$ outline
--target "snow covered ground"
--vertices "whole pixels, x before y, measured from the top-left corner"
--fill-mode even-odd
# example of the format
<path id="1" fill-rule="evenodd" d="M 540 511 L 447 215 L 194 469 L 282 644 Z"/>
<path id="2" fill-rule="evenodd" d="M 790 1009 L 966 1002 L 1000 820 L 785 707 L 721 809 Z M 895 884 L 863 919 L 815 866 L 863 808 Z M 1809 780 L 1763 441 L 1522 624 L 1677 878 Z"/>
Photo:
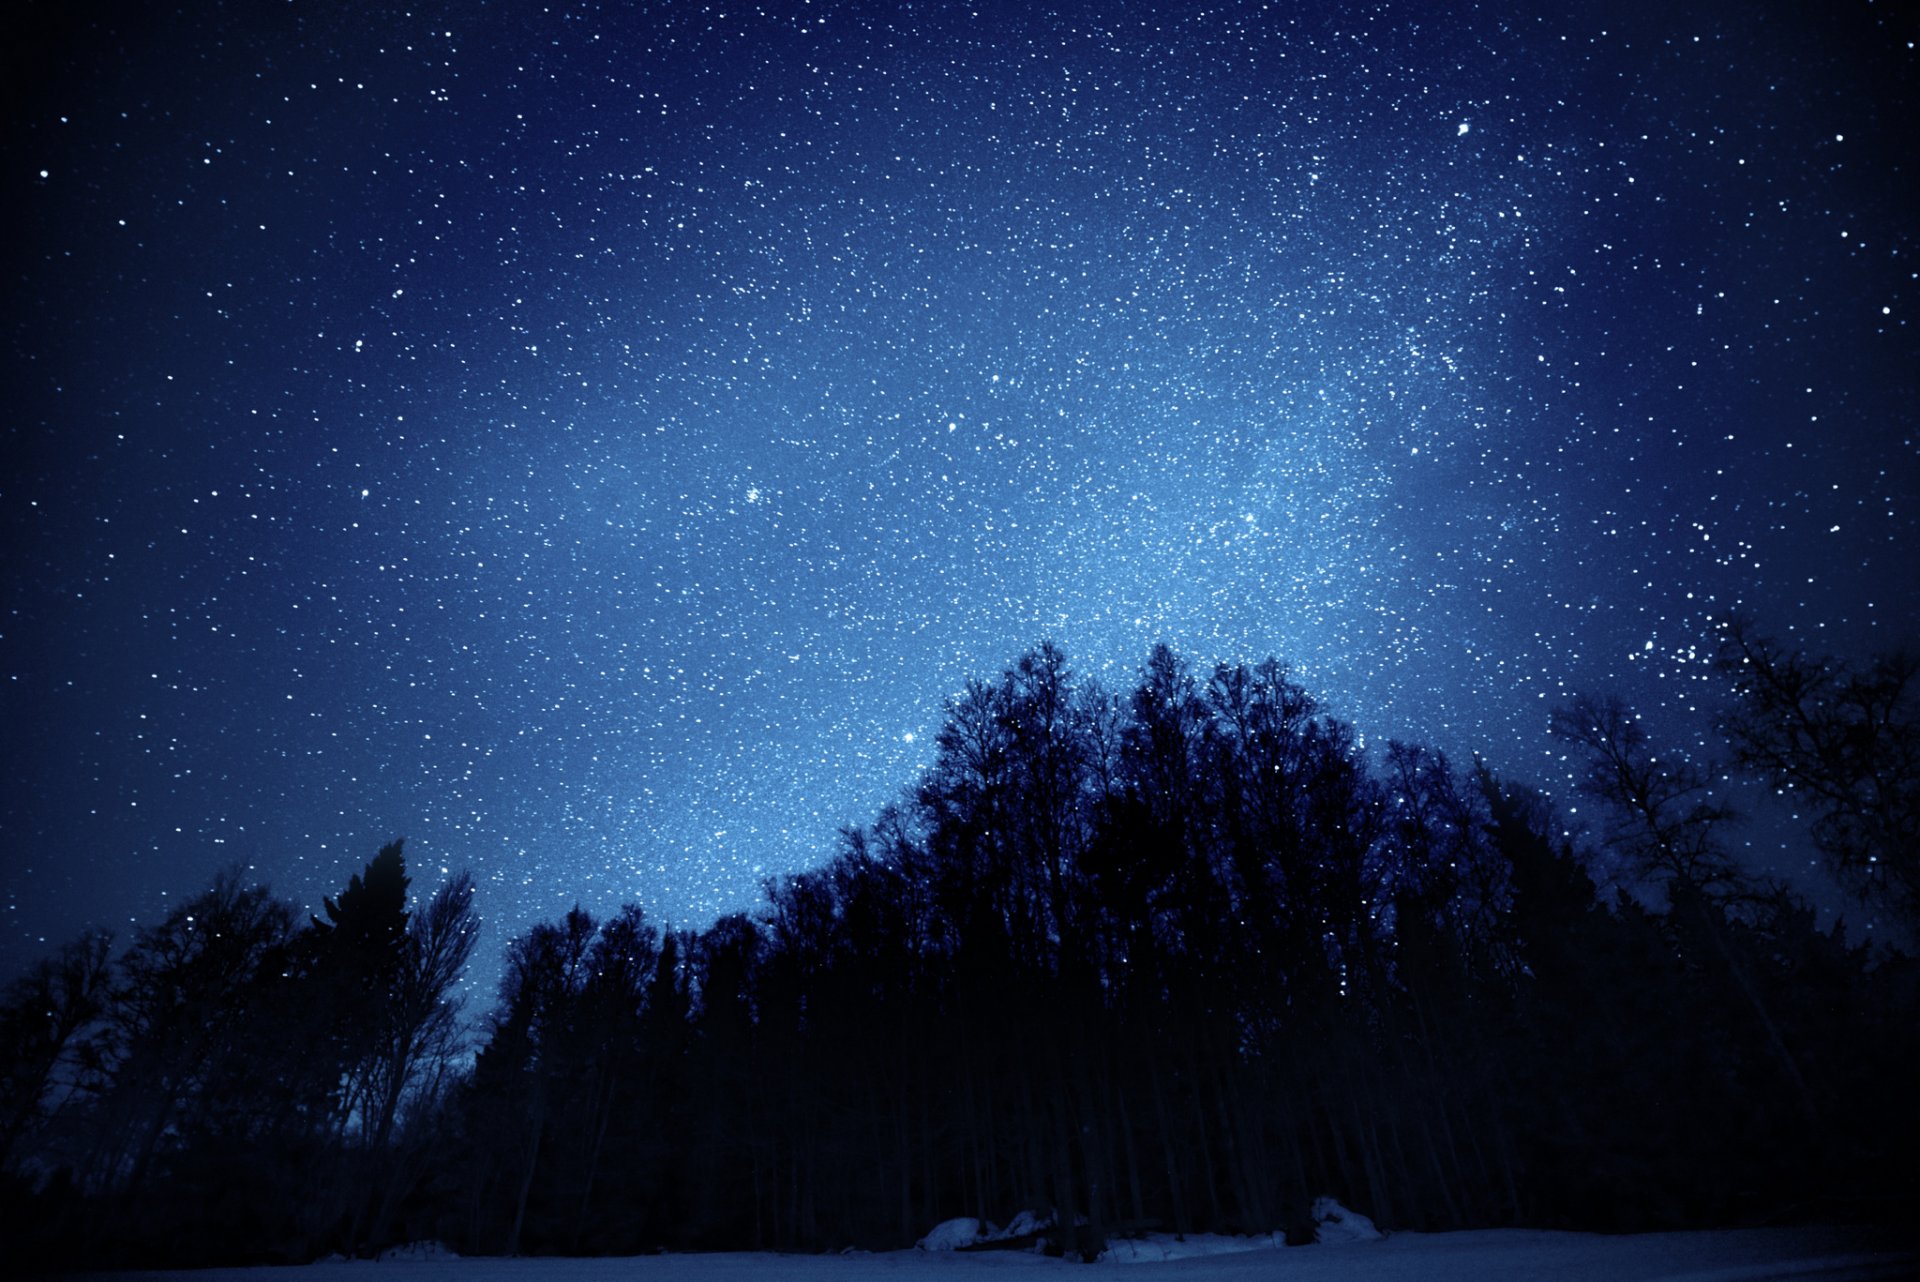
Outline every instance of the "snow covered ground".
<path id="1" fill-rule="evenodd" d="M 1920 1277 L 1920 1256 L 1882 1238 L 1850 1230 L 1766 1229 L 1611 1237 L 1523 1230 L 1393 1235 L 1381 1241 L 1285 1248 L 1258 1240 L 1207 1237 L 1184 1243 L 1152 1238 L 1095 1267 L 1131 1262 L 1133 1282 L 1488 1282 L 1500 1279 L 1550 1279 L 1577 1282 L 1751 1282 L 1763 1279 L 1808 1279 L 1829 1282 Z M 1017 1252 L 946 1253 L 902 1252 L 829 1256 L 754 1254 L 676 1255 L 610 1259 L 447 1259 L 423 1255 L 375 1262 L 326 1262 L 309 1266 L 129 1275 L 152 1281 L 195 1278 L 232 1282 L 786 1282 L 866 1282 L 869 1278 L 911 1282 L 956 1282 L 1020 1273 L 1072 1282 L 1084 1266 Z"/>

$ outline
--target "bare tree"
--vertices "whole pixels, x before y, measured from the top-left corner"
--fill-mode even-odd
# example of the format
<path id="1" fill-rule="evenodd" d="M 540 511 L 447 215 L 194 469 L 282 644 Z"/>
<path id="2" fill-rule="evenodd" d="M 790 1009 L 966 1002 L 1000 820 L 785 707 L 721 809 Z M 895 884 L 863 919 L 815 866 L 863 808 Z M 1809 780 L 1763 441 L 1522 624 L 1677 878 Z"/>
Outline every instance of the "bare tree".
<path id="1" fill-rule="evenodd" d="M 96 930 L 69 942 L 57 955 L 42 960 L 9 986 L 0 1002 L 0 1169 L 4 1169 L 18 1143 L 41 1122 L 60 1067 L 104 1013 L 110 977 L 110 934 Z"/>
<path id="2" fill-rule="evenodd" d="M 1834 876 L 1864 901 L 1891 911 L 1911 929 L 1920 930 L 1920 680 L 1920 660 L 1908 652 L 1878 656 L 1860 670 L 1831 659 L 1790 652 L 1737 618 L 1725 624 L 1715 666 L 1732 687 L 1736 702 L 1720 724 L 1740 768 L 1795 795 L 1815 813 L 1812 836 Z"/>
<path id="3" fill-rule="evenodd" d="M 109 1000 L 99 1066 L 107 1096 L 93 1167 L 99 1186 L 134 1201 L 162 1149 L 190 1145 L 200 1122 L 233 1104 L 232 1095 L 208 1088 L 247 1058 L 250 1018 L 260 1007 L 255 982 L 278 972 L 293 933 L 294 911 L 263 886 L 244 886 L 238 868 L 222 872 L 211 889 L 178 907 L 161 923 L 141 930 L 119 964 L 119 977 Z"/>
<path id="4" fill-rule="evenodd" d="M 473 912 L 473 883 L 466 871 L 441 886 L 426 906 L 415 911 L 408 922 L 402 960 L 367 1071 L 374 1110 L 367 1138 L 367 1155 L 373 1174 L 363 1215 L 371 1215 L 369 1239 L 378 1243 L 405 1189 L 406 1164 L 391 1161 L 395 1121 L 410 1098 L 437 1092 L 443 1066 L 461 1050 L 460 1003 L 454 992 L 478 939 L 478 923 Z"/>
<path id="5" fill-rule="evenodd" d="M 1711 795 L 1710 772 L 1683 758 L 1664 758 L 1654 753 L 1638 717 L 1621 699 L 1584 696 L 1552 713 L 1551 733 L 1585 750 L 1586 770 L 1580 781 L 1581 790 L 1601 802 L 1607 812 L 1605 837 L 1644 877 L 1675 882 L 1709 893 L 1727 890 L 1740 880 L 1738 872 L 1719 835 L 1736 813 Z"/>
<path id="6" fill-rule="evenodd" d="M 1582 789 L 1602 802 L 1609 812 L 1607 838 L 1646 875 L 1664 882 L 1676 927 L 1698 931 L 1752 1013 L 1784 1077 L 1793 1088 L 1810 1134 L 1819 1131 L 1818 1115 L 1797 1060 L 1786 1043 L 1781 1025 L 1749 967 L 1729 941 L 1725 911 L 1728 900 L 1755 898 L 1754 882 L 1739 869 L 1721 841 L 1720 831 L 1736 813 L 1711 795 L 1708 771 L 1687 760 L 1662 760 L 1652 752 L 1637 716 L 1617 697 L 1598 700 L 1584 696 L 1553 713 L 1552 733 L 1586 749 L 1589 762 Z"/>

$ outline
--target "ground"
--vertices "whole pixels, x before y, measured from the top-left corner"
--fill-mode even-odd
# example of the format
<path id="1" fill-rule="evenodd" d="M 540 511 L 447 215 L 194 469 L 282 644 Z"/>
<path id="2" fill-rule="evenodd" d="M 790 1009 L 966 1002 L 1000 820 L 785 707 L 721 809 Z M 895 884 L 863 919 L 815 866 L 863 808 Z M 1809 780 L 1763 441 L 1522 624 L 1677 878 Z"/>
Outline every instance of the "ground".
<path id="1" fill-rule="evenodd" d="M 1617 1236 L 1514 1230 L 1394 1235 L 1381 1242 L 1223 1252 L 1224 1240 L 1193 1243 L 1191 1249 L 1215 1252 L 1181 1257 L 1182 1244 L 1152 1240 L 1133 1253 L 1141 1282 L 1238 1282 L 1243 1279 L 1284 1279 L 1289 1282 L 1481 1282 L 1497 1279 L 1552 1279 L 1556 1282 L 1752 1282 L 1763 1279 L 1818 1279 L 1822 1282 L 1920 1277 L 1920 1257 L 1912 1241 L 1857 1230 L 1800 1228 Z M 149 1282 L 196 1277 L 231 1282 L 787 1282 L 859 1282 L 882 1278 L 954 1282 L 1012 1271 L 1058 1275 L 1084 1266 L 1021 1253 L 936 1253 L 907 1251 L 819 1256 L 760 1254 L 669 1255 L 614 1259 L 433 1259 L 430 1253 L 378 1262 L 331 1261 L 303 1267 L 139 1274 Z"/>

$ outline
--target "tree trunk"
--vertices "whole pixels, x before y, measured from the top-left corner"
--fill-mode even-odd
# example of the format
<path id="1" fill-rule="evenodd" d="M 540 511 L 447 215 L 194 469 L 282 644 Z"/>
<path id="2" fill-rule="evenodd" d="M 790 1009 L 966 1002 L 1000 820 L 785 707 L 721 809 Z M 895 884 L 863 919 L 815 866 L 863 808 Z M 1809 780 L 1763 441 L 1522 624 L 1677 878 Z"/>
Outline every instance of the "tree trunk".
<path id="1" fill-rule="evenodd" d="M 515 1199 L 515 1210 L 504 1254 L 510 1257 L 519 1255 L 527 1205 L 538 1164 L 539 1153 L 543 1136 L 546 1109 L 543 1102 L 536 1102 L 532 1119 L 532 1129 L 526 1162 Z"/>

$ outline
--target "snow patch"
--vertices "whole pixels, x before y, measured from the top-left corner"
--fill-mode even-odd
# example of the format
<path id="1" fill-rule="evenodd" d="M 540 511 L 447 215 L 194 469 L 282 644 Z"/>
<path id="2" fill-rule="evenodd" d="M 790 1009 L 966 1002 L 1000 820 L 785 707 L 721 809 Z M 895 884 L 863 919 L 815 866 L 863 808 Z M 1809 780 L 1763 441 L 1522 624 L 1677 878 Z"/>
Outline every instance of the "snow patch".
<path id="1" fill-rule="evenodd" d="M 417 1241 L 387 1248 L 379 1253 L 377 1260 L 383 1262 L 436 1262 L 456 1260 L 460 1258 L 457 1253 L 439 1241 Z"/>
<path id="2" fill-rule="evenodd" d="M 942 1222 L 916 1243 L 918 1249 L 932 1252 L 955 1251 L 991 1236 L 991 1230 L 978 1219 L 971 1217 L 959 1217 Z"/>
<path id="3" fill-rule="evenodd" d="M 1476 1230 L 1436 1234 L 1397 1232 L 1366 1250 L 1290 1250 L 1282 1257 L 1246 1247 L 1261 1240 L 1190 1235 L 1181 1248 L 1204 1253 L 1166 1259 L 1146 1275 L 1156 1282 L 1485 1282 L 1491 1279 L 1553 1279 L 1557 1282 L 1754 1282 L 1761 1278 L 1920 1277 L 1920 1260 L 1906 1235 L 1856 1228 L 1774 1228 L 1615 1236 L 1535 1230 Z M 945 1253 L 905 1252 L 850 1256 L 729 1253 L 606 1258 L 445 1258 L 440 1268 L 399 1269 L 401 1277 L 464 1282 L 918 1282 L 1017 1282 L 1008 1272 L 1037 1271 L 1033 1282 L 1075 1282 L 1089 1273 L 1025 1250 Z M 149 1275 L 158 1282 L 384 1282 L 381 1268 L 365 1260 L 338 1260 L 296 1267 L 232 1269 Z"/>
<path id="4" fill-rule="evenodd" d="M 1247 1236 L 1190 1233 L 1182 1237 L 1169 1234 L 1150 1234 L 1139 1237 L 1112 1241 L 1102 1261 L 1119 1264 L 1156 1263 L 1220 1255 L 1230 1255 L 1284 1248 L 1284 1235 L 1276 1233 Z"/>
<path id="5" fill-rule="evenodd" d="M 1326 1245 L 1382 1240 L 1384 1236 L 1369 1218 L 1345 1207 L 1332 1198 L 1323 1196 L 1315 1200 L 1312 1206 L 1312 1217 L 1316 1224 L 1316 1242 Z"/>
<path id="6" fill-rule="evenodd" d="M 1016 1215 L 1003 1230 L 993 1236 L 1004 1239 L 1036 1235 L 1044 1232 L 1053 1227 L 1055 1221 L 1053 1216 L 1029 1210 L 1023 1210 Z"/>

